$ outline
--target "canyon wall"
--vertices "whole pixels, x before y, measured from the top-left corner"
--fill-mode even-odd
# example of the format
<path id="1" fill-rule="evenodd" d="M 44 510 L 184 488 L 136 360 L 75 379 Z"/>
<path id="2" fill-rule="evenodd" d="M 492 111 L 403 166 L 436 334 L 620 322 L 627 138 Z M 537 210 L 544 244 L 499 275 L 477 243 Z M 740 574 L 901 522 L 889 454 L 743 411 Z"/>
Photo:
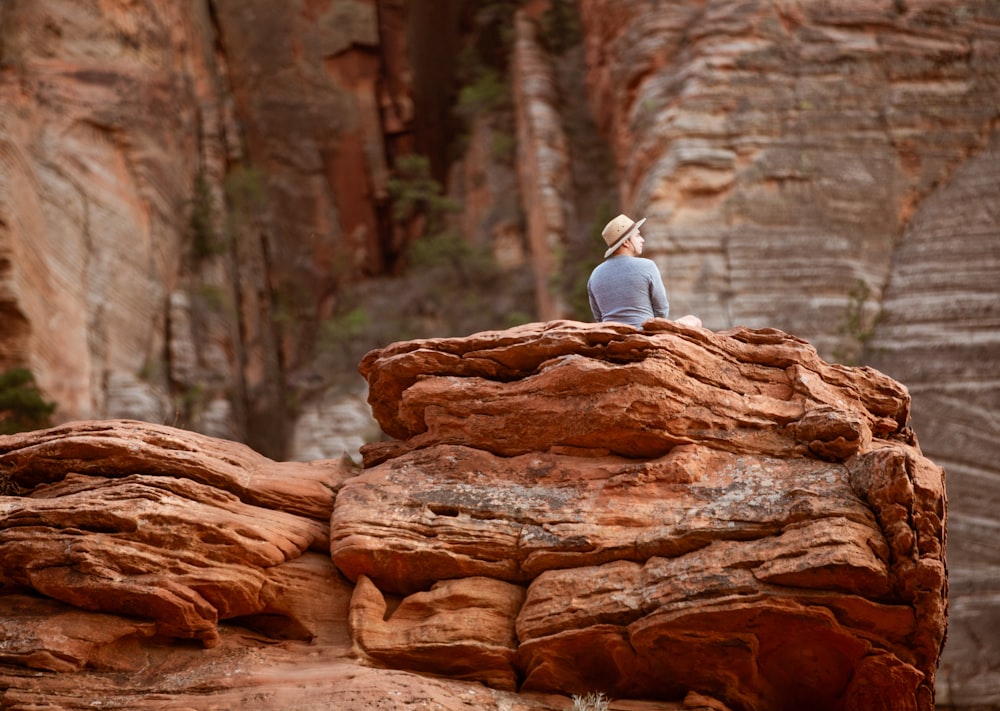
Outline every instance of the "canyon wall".
<path id="1" fill-rule="evenodd" d="M 970 706 L 996 704 L 1000 698 L 1000 559 L 993 553 L 1000 474 L 992 453 L 998 438 L 1000 311 L 1000 176 L 996 131 L 1000 117 L 1000 20 L 995 2 L 763 3 L 692 2 L 663 5 L 582 0 L 590 94 L 594 114 L 618 161 L 623 208 L 646 218 L 646 253 L 661 265 L 674 314 L 697 312 L 709 326 L 776 326 L 807 338 L 828 356 L 845 362 L 870 362 L 910 386 L 914 400 L 914 423 L 925 452 L 947 469 L 950 498 L 951 630 L 942 663 L 939 702 Z"/>
<path id="2" fill-rule="evenodd" d="M 2 41 L 0 217 L 0 301 L 3 305 L 2 367 L 30 365 L 48 397 L 69 417 L 96 417 L 116 408 L 110 395 L 115 379 L 134 381 L 145 365 L 163 351 L 167 337 L 167 299 L 180 280 L 186 206 L 198 167 L 201 112 L 212 112 L 212 39 L 202 37 L 208 15 L 166 6 L 135 5 L 130 11 L 106 12 L 75 2 L 55 0 L 48 2 L 5 2 L 0 10 Z M 150 395 L 146 388 L 137 387 L 136 396 Z"/>
<path id="3" fill-rule="evenodd" d="M 4 319 L 0 366 L 29 365 L 46 395 L 58 404 L 60 419 L 124 416 L 176 424 L 245 441 L 276 455 L 288 448 L 291 389 L 302 390 L 319 321 L 332 310 L 339 283 L 383 269 L 378 212 L 386 196 L 385 122 L 405 135 L 409 117 L 406 100 L 395 101 L 388 82 L 377 82 L 387 64 L 381 53 L 379 20 L 393 24 L 393 2 L 380 15 L 374 2 L 296 3 L 195 2 L 190 5 L 11 0 L 0 8 L 3 59 L 0 206 L 0 310 Z"/>

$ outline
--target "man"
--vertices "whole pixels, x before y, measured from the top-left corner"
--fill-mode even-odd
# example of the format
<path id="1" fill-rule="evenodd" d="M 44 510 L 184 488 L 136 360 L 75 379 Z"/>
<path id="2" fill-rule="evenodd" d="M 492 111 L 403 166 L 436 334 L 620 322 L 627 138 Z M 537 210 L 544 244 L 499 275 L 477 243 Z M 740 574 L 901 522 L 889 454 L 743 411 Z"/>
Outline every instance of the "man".
<path id="1" fill-rule="evenodd" d="M 644 241 L 640 229 L 646 218 L 636 221 L 621 213 L 609 222 L 601 233 L 608 247 L 604 261 L 593 270 L 587 288 L 591 307 L 595 321 L 614 321 L 639 327 L 650 318 L 668 318 L 669 304 L 658 267 L 652 260 L 641 257 Z M 677 322 L 701 327 L 701 320 L 694 316 L 685 316 Z"/>

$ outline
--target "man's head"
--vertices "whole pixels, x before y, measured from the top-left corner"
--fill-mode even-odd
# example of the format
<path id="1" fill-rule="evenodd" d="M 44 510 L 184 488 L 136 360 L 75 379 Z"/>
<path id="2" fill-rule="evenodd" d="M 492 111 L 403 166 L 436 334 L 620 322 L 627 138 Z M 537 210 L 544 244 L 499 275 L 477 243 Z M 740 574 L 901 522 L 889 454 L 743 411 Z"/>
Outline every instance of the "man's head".
<path id="1" fill-rule="evenodd" d="M 604 256 L 606 258 L 617 252 L 625 243 L 630 243 L 632 251 L 635 255 L 641 254 L 644 240 L 639 232 L 639 228 L 646 220 L 645 217 L 636 222 L 624 214 L 620 214 L 609 222 L 602 231 L 602 236 L 608 246 Z"/>

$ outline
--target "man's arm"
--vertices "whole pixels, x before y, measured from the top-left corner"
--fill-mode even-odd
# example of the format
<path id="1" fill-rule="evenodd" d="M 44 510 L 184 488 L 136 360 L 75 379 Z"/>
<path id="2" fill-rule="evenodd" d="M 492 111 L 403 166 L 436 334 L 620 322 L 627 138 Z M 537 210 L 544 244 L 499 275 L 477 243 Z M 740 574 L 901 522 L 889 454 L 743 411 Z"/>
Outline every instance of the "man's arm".
<path id="1" fill-rule="evenodd" d="M 662 279 L 657 266 L 650 260 L 653 269 L 650 275 L 650 299 L 652 308 L 655 316 L 661 318 L 668 318 L 669 312 L 669 304 Z"/>
<path id="2" fill-rule="evenodd" d="M 587 290 L 590 305 L 595 322 L 602 322 L 602 313 L 589 283 L 588 284 Z"/>

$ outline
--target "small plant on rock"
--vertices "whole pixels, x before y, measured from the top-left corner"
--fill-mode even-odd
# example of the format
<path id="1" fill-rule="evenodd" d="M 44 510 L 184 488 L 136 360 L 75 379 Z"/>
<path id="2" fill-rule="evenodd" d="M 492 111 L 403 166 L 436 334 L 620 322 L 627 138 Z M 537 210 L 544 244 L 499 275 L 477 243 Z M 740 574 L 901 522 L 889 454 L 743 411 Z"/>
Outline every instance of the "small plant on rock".
<path id="1" fill-rule="evenodd" d="M 873 312 L 869 307 L 873 294 L 866 281 L 859 279 L 849 293 L 848 300 L 839 330 L 846 340 L 845 346 L 834 351 L 833 356 L 838 362 L 852 366 L 862 364 L 870 349 L 870 343 L 876 333 L 876 328 L 882 319 L 883 313 L 881 309 Z"/>
<path id="2" fill-rule="evenodd" d="M 582 696 L 574 694 L 572 697 L 573 701 L 573 705 L 571 711 L 608 711 L 610 702 L 610 699 L 601 692 L 590 692 Z"/>

